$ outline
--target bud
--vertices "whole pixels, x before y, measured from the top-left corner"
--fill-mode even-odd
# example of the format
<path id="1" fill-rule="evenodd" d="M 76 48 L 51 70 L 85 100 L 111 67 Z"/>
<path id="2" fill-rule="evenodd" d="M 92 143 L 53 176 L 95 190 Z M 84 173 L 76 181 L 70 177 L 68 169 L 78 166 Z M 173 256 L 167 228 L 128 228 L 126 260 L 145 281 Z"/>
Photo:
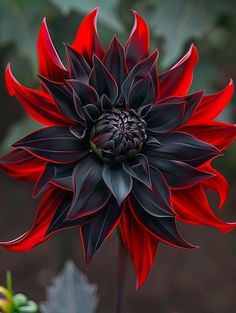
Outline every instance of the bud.
<path id="1" fill-rule="evenodd" d="M 146 126 L 144 121 L 133 111 L 125 111 L 116 109 L 110 112 L 106 112 L 102 114 L 93 128 L 91 132 L 90 144 L 93 151 L 102 159 L 107 162 L 115 162 L 115 163 L 123 161 L 125 159 L 133 157 L 141 151 L 145 140 L 146 140 Z"/>

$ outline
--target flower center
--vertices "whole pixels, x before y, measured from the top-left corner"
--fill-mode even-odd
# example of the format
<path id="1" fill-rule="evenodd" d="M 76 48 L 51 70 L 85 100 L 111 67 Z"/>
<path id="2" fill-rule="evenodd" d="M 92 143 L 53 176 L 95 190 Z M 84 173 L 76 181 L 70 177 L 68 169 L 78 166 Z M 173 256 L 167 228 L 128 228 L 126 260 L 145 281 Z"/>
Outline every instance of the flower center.
<path id="1" fill-rule="evenodd" d="M 145 123 L 134 111 L 130 111 L 116 110 L 102 114 L 92 129 L 91 133 L 90 142 L 92 150 L 101 158 L 106 162 L 120 162 L 128 158 L 132 158 L 142 150 L 143 144 L 146 139 L 146 127 Z"/>

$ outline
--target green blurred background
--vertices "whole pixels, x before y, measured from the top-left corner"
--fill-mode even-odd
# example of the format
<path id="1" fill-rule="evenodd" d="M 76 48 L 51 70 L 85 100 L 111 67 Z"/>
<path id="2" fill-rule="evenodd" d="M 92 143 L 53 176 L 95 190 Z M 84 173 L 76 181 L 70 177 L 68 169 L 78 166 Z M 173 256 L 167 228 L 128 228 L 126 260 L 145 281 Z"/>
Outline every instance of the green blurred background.
<path id="1" fill-rule="evenodd" d="M 0 152 L 6 151 L 15 140 L 38 126 L 27 117 L 18 102 L 7 94 L 4 82 L 4 71 L 7 63 L 11 60 L 13 72 L 19 81 L 29 86 L 36 86 L 37 58 L 35 46 L 38 30 L 43 17 L 46 16 L 51 35 L 63 60 L 65 56 L 63 50 L 63 42 L 70 43 L 83 16 L 96 6 L 100 6 L 99 32 L 106 47 L 114 32 L 124 43 L 132 27 L 133 17 L 130 8 L 135 9 L 145 17 L 151 28 L 151 46 L 160 49 L 159 70 L 164 71 L 186 52 L 192 42 L 199 48 L 200 60 L 196 70 L 192 90 L 203 89 L 208 93 L 217 91 L 227 85 L 230 78 L 236 79 L 236 1 L 230 0 L 117 0 L 0 0 L 0 101 L 1 105 L 0 124 Z M 182 251 L 161 245 L 157 257 L 156 263 L 148 281 L 141 290 L 135 292 L 135 280 L 133 267 L 129 264 L 125 313 L 235 313 L 236 271 L 236 231 L 228 235 L 220 235 L 217 231 L 202 227 L 181 225 L 181 229 L 187 239 L 199 245 L 202 249 L 192 252 Z M 78 230 L 68 230 L 59 234 L 43 245 L 28 253 L 16 254 L 0 249 L 0 282 L 4 282 L 5 271 L 9 269 L 13 272 L 16 290 L 27 293 L 38 302 L 45 299 L 45 287 L 62 267 L 66 259 L 72 258 L 81 270 L 86 271 L 83 261 Z M 13 181 L 0 173 L 0 240 L 11 239 L 23 233 L 32 223 L 37 202 L 31 199 L 31 184 Z M 100 300 L 99 313 L 110 313 L 112 308 L 117 256 L 117 241 L 114 235 L 102 248 L 90 266 L 88 274 L 90 281 L 98 284 Z M 229 199 L 223 211 L 216 213 L 226 220 L 236 219 L 236 175 L 235 146 L 232 146 L 216 165 L 227 176 L 231 183 L 231 189 Z M 234 98 L 230 106 L 220 118 L 229 121 L 236 122 L 236 103 Z"/>

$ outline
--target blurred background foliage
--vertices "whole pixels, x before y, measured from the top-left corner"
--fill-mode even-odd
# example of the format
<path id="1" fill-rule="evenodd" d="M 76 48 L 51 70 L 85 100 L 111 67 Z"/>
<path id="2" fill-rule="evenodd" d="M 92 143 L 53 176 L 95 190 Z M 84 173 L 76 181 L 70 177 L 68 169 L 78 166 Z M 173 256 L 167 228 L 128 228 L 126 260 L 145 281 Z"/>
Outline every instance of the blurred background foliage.
<path id="1" fill-rule="evenodd" d="M 28 86 L 37 86 L 37 59 L 36 46 L 37 32 L 45 15 L 52 38 L 61 57 L 65 60 L 63 42 L 70 43 L 84 15 L 95 7 L 100 6 L 98 25 L 99 33 L 106 47 L 115 32 L 124 44 L 132 27 L 133 19 L 131 9 L 135 9 L 145 17 L 151 29 L 151 47 L 160 49 L 159 72 L 166 69 L 182 56 L 193 42 L 197 45 L 200 55 L 200 60 L 196 69 L 192 90 L 202 89 L 209 93 L 218 91 L 228 83 L 230 78 L 236 79 L 236 0 L 230 0 L 75 0 L 0 0 L 0 100 L 1 104 L 0 125 L 0 149 L 2 153 L 9 149 L 9 145 L 23 135 L 39 126 L 28 118 L 16 100 L 8 96 L 4 82 L 4 72 L 7 62 L 11 62 L 13 72 L 19 81 Z M 235 265 L 236 255 L 236 236 L 232 233 L 225 238 L 217 235 L 215 231 L 196 228 L 187 227 L 184 231 L 189 238 L 203 246 L 198 252 L 182 252 L 161 247 L 160 256 L 151 278 L 142 290 L 134 293 L 134 275 L 131 270 L 128 285 L 127 312 L 195 313 L 226 313 L 234 311 L 236 271 Z M 4 271 L 9 268 L 14 272 L 16 283 L 21 290 L 30 291 L 32 297 L 40 300 L 44 298 L 44 285 L 50 282 L 50 278 L 60 269 L 66 258 L 71 257 L 83 269 L 83 264 L 77 231 L 73 230 L 58 235 L 49 242 L 29 253 L 16 255 L 1 250 L 0 278 L 4 277 Z M 30 186 L 26 183 L 20 184 L 0 175 L 0 218 L 1 239 L 9 239 L 23 232 L 31 223 L 34 212 L 28 208 L 36 208 L 35 201 L 29 202 Z M 91 266 L 91 281 L 98 283 L 101 296 L 100 312 L 110 312 L 112 297 L 111 291 L 114 286 L 113 268 L 109 270 L 110 262 L 116 262 L 116 239 L 112 238 Z M 226 152 L 226 156 L 217 161 L 217 165 L 231 181 L 231 193 L 225 211 L 219 214 L 223 217 L 229 219 L 235 215 L 236 168 L 235 145 Z M 236 101 L 235 96 L 230 106 L 222 115 L 222 119 L 236 122 Z M 141 305 L 145 303 L 145 309 Z"/>

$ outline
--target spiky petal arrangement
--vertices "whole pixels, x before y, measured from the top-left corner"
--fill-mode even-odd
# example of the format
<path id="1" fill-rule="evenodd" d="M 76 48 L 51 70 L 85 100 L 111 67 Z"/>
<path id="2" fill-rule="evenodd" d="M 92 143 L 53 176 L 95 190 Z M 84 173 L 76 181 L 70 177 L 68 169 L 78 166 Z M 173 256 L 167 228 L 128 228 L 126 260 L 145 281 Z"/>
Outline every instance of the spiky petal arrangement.
<path id="1" fill-rule="evenodd" d="M 34 196 L 43 194 L 32 229 L 16 240 L 2 243 L 7 249 L 14 251 L 26 251 L 43 242 L 60 230 L 70 227 L 79 227 L 86 261 L 89 262 L 103 242 L 118 227 L 122 239 L 130 254 L 136 270 L 138 287 L 144 282 L 153 264 L 158 243 L 163 242 L 172 246 L 190 249 L 194 247 L 185 241 L 178 232 L 176 220 L 191 224 L 196 224 L 212 226 L 225 233 L 235 228 L 235 223 L 225 223 L 214 215 L 206 197 L 206 190 L 210 188 L 220 195 L 220 208 L 226 200 L 228 185 L 224 177 L 211 165 L 211 161 L 222 153 L 236 137 L 236 125 L 219 122 L 214 120 L 231 99 L 233 92 L 233 82 L 217 94 L 208 95 L 198 92 L 187 95 L 193 76 L 193 71 L 198 59 L 196 47 L 192 45 L 187 54 L 171 69 L 161 74 L 157 70 L 158 50 L 149 55 L 149 33 L 148 26 L 139 14 L 134 12 L 135 22 L 132 32 L 124 47 L 114 35 L 108 48 L 104 49 L 97 33 L 96 23 L 97 8 L 82 20 L 73 44 L 65 46 L 68 63 L 67 69 L 62 63 L 54 47 L 44 19 L 39 34 L 38 43 L 39 65 L 39 80 L 42 88 L 37 90 L 22 86 L 14 77 L 8 65 L 6 72 L 6 82 L 10 95 L 17 97 L 28 114 L 38 122 L 42 123 L 45 127 L 30 134 L 13 144 L 13 149 L 0 160 L 1 168 L 8 174 L 15 178 L 35 181 Z"/>

